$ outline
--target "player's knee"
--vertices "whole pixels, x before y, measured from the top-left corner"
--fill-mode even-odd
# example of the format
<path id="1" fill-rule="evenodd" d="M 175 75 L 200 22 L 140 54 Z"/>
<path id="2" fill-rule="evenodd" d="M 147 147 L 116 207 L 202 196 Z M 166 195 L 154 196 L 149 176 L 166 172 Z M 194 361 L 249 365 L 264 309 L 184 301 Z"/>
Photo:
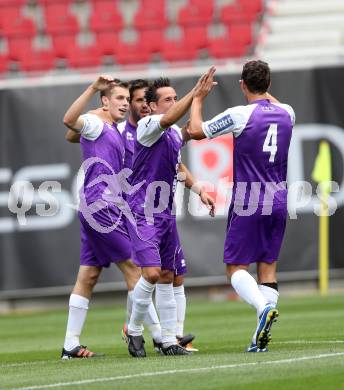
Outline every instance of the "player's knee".
<path id="1" fill-rule="evenodd" d="M 142 276 L 143 276 L 145 280 L 152 284 L 156 284 L 158 282 L 160 275 L 160 269 L 156 267 L 146 267 L 148 268 L 144 268 L 142 272 Z"/>
<path id="2" fill-rule="evenodd" d="M 184 283 L 184 276 L 182 275 L 177 275 L 179 276 L 174 276 L 173 282 L 173 286 L 175 287 L 179 287 L 183 285 Z"/>
<path id="3" fill-rule="evenodd" d="M 139 268 L 134 265 L 132 267 L 128 268 L 124 275 L 127 285 L 128 289 L 131 290 L 134 288 L 139 279 L 141 275 L 141 272 Z"/>
<path id="4" fill-rule="evenodd" d="M 100 274 L 99 271 L 95 270 L 88 270 L 88 271 L 83 273 L 83 274 L 78 276 L 78 283 L 89 288 L 93 288 L 96 284 L 98 280 L 99 274 Z"/>
<path id="5" fill-rule="evenodd" d="M 159 283 L 167 284 L 172 283 L 173 283 L 174 278 L 174 274 L 173 271 L 167 270 L 162 270 L 160 274 Z"/>

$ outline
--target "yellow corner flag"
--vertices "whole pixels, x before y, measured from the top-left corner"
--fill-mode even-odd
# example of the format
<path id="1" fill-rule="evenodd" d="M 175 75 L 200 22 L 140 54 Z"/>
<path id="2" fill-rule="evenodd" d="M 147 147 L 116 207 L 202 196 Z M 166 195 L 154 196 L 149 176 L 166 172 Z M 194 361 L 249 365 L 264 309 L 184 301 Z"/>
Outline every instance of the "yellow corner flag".
<path id="1" fill-rule="evenodd" d="M 312 179 L 319 184 L 321 193 L 321 211 L 319 219 L 319 284 L 320 292 L 323 296 L 328 294 L 329 274 L 329 228 L 328 197 L 331 191 L 332 170 L 331 169 L 331 155 L 329 143 L 322 140 L 320 143 L 319 150 L 312 173 Z"/>

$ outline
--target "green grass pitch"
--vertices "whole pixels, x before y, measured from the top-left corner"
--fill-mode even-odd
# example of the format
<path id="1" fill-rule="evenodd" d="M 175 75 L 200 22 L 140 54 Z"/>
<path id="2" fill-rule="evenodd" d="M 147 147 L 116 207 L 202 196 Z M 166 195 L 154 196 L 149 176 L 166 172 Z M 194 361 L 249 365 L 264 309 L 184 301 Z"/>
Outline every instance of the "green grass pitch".
<path id="1" fill-rule="evenodd" d="M 120 331 L 124 314 L 124 307 L 91 308 L 81 341 L 93 350 L 105 352 L 106 358 L 89 360 L 85 359 L 65 361 L 59 359 L 66 323 L 66 311 L 58 311 L 0 316 L 0 389 L 46 389 L 50 388 L 143 390 L 192 389 L 257 389 L 262 388 L 275 390 L 292 389 L 344 389 L 344 321 L 343 296 L 332 296 L 325 298 L 312 296 L 308 297 L 290 297 L 279 300 L 280 317 L 272 329 L 273 337 L 268 353 L 243 353 L 244 349 L 248 344 L 255 325 L 255 314 L 253 309 L 241 302 L 213 302 L 190 299 L 188 304 L 186 330 L 196 333 L 195 347 L 199 348 L 199 352 L 187 357 L 166 357 L 155 355 L 150 338 L 146 334 L 146 348 L 148 357 L 144 359 L 134 359 L 128 356 L 126 346 L 120 338 Z"/>

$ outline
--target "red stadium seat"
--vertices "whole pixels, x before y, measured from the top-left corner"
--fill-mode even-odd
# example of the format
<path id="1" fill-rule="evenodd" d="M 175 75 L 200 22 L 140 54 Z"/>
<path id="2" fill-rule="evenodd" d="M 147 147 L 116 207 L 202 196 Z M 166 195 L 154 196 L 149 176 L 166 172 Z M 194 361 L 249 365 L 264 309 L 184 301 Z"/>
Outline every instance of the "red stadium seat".
<path id="1" fill-rule="evenodd" d="M 51 19 L 58 18 L 65 15 L 70 15 L 70 3 L 68 2 L 49 2 L 44 5 L 44 14 L 46 18 Z"/>
<path id="2" fill-rule="evenodd" d="M 81 47 L 77 46 L 69 48 L 67 59 L 70 66 L 74 68 L 86 68 L 97 67 L 102 64 L 102 53 L 96 45 L 89 46 Z"/>
<path id="3" fill-rule="evenodd" d="M 77 18 L 69 12 L 69 5 L 66 3 L 59 3 L 55 4 L 52 4 L 45 7 L 45 13 L 46 31 L 50 34 L 55 34 L 64 33 L 62 34 L 71 33 L 78 33 L 79 29 Z"/>
<path id="4" fill-rule="evenodd" d="M 197 49 L 206 48 L 208 45 L 208 31 L 207 26 L 202 25 L 198 26 L 193 25 L 189 26 L 184 27 L 184 37 L 186 45 Z"/>
<path id="5" fill-rule="evenodd" d="M 154 6 L 149 6 L 148 1 L 142 3 L 136 14 L 134 18 L 134 27 L 138 29 L 143 29 L 148 28 L 146 29 L 156 28 L 165 29 L 168 25 L 168 21 L 166 17 L 166 12 L 165 7 L 163 1 L 156 1 Z"/>
<path id="6" fill-rule="evenodd" d="M 227 37 L 221 37 L 210 40 L 208 49 L 211 57 L 218 58 L 231 58 L 242 57 L 246 52 L 246 46 L 235 42 L 234 43 Z"/>
<path id="7" fill-rule="evenodd" d="M 118 40 L 118 35 L 116 32 L 108 31 L 104 31 L 100 32 L 96 32 L 96 39 L 97 45 L 103 55 L 112 55 L 117 52 Z"/>
<path id="8" fill-rule="evenodd" d="M 185 41 L 183 39 L 179 40 L 165 40 L 163 48 L 161 54 L 164 60 L 171 62 L 176 61 L 190 61 L 196 59 L 198 53 L 196 48 L 192 47 L 186 45 Z"/>
<path id="9" fill-rule="evenodd" d="M 22 70 L 27 71 L 46 71 L 50 70 L 54 68 L 55 56 L 52 50 L 38 50 L 36 51 L 32 50 L 24 54 L 23 54 L 20 60 L 20 66 Z"/>
<path id="10" fill-rule="evenodd" d="M 77 21 L 75 17 L 70 15 L 65 15 L 65 16 L 54 19 L 55 20 L 49 19 L 47 21 L 47 25 L 46 30 L 48 34 L 55 35 L 57 34 L 76 33 L 79 31 L 79 26 Z"/>
<path id="11" fill-rule="evenodd" d="M 113 11 L 118 12 L 118 0 L 92 0 L 91 3 L 93 11 L 91 12 L 98 12 L 102 11 L 112 13 Z"/>
<path id="12" fill-rule="evenodd" d="M 263 0 L 237 0 L 242 10 L 248 13 L 259 14 L 263 12 Z"/>
<path id="13" fill-rule="evenodd" d="M 31 51 L 32 49 L 32 38 L 30 37 L 13 37 L 8 39 L 8 55 L 11 60 L 18 60 L 22 57 L 23 53 L 27 53 Z"/>
<path id="14" fill-rule="evenodd" d="M 11 5 L 12 6 L 1 7 L 0 10 L 0 20 L 1 22 L 5 21 L 4 22 L 8 21 L 9 22 L 13 19 L 15 19 L 22 18 L 21 11 L 20 7 L 15 6 Z"/>
<path id="15" fill-rule="evenodd" d="M 32 37 L 36 32 L 36 28 L 34 22 L 30 19 L 26 18 L 22 16 L 20 6 L 13 6 L 0 7 L 0 22 L 1 26 L 2 34 L 8 37 L 13 37 L 28 36 Z"/>
<path id="16" fill-rule="evenodd" d="M 117 48 L 117 52 L 114 57 L 114 61 L 119 64 L 123 65 L 136 64 L 144 64 L 149 62 L 150 58 L 150 53 L 142 47 L 139 42 L 132 43 L 132 44 L 128 43 L 120 42 Z"/>
<path id="17" fill-rule="evenodd" d="M 159 9 L 160 11 L 165 9 L 166 7 L 166 1 L 164 0 L 158 0 L 160 1 L 154 0 L 141 0 L 140 3 L 140 8 L 143 9 L 152 8 Z"/>
<path id="18" fill-rule="evenodd" d="M 187 5 L 181 9 L 180 9 L 178 17 L 178 23 L 183 26 L 188 25 L 196 24 L 197 25 L 206 25 L 211 23 L 213 16 L 214 10 L 214 6 L 213 1 L 193 1 Z"/>
<path id="19" fill-rule="evenodd" d="M 224 24 L 229 25 L 233 23 L 253 22 L 257 17 L 257 14 L 254 12 L 248 12 L 246 11 L 237 4 L 232 4 L 222 8 L 220 14 L 220 19 Z"/>
<path id="20" fill-rule="evenodd" d="M 252 42 L 253 38 L 252 25 L 249 23 L 242 23 L 238 24 L 228 25 L 228 34 L 230 38 L 231 41 L 234 42 L 244 45 L 250 45 Z"/>
<path id="21" fill-rule="evenodd" d="M 65 58 L 67 57 L 70 50 L 70 48 L 72 48 L 76 46 L 76 35 L 72 33 L 72 34 L 66 33 L 68 34 L 61 34 L 53 35 L 52 38 L 52 43 L 55 54 L 56 57 L 61 58 Z"/>
<path id="22" fill-rule="evenodd" d="M 151 53 L 158 52 L 160 52 L 162 48 L 164 39 L 163 35 L 163 31 L 159 29 L 145 29 L 141 31 L 139 31 L 139 41 L 141 46 L 147 51 Z"/>
<path id="23" fill-rule="evenodd" d="M 89 23 L 90 29 L 95 32 L 104 31 L 120 31 L 123 27 L 123 19 L 121 14 L 120 14 L 115 6 L 114 2 L 106 2 L 100 1 L 99 3 L 95 3 L 95 6 L 91 15 Z"/>
<path id="24" fill-rule="evenodd" d="M 209 51 L 210 55 L 216 58 L 223 58 L 240 57 L 244 55 L 247 51 L 248 47 L 251 45 L 253 37 L 252 34 L 252 25 L 249 23 L 241 23 L 237 24 L 232 24 L 228 26 L 226 34 L 222 37 L 211 39 L 209 43 Z"/>

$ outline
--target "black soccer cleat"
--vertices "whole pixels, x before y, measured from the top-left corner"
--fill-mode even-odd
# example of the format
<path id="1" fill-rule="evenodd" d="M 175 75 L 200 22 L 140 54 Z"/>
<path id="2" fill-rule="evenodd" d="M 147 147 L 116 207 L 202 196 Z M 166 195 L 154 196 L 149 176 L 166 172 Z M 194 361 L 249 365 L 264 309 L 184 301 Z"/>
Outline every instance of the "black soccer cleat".
<path id="1" fill-rule="evenodd" d="M 164 348 L 163 346 L 161 350 L 163 355 L 170 356 L 175 356 L 190 355 L 193 353 L 188 351 L 185 348 L 178 344 L 173 344 L 168 347 Z"/>
<path id="2" fill-rule="evenodd" d="M 105 355 L 101 353 L 95 353 L 89 350 L 88 350 L 86 346 L 84 346 L 80 345 L 76 347 L 69 351 L 62 348 L 61 359 L 64 360 L 79 358 L 93 358 L 104 357 Z"/>
<path id="3" fill-rule="evenodd" d="M 185 348 L 188 344 L 193 343 L 191 342 L 195 339 L 195 335 L 191 334 L 187 334 L 187 335 L 180 337 L 182 336 L 176 336 L 177 341 L 179 345 Z"/>
<path id="4" fill-rule="evenodd" d="M 161 343 L 156 342 L 154 339 L 152 339 L 153 343 L 153 347 L 156 352 L 162 354 L 163 354 L 162 351 L 163 344 Z"/>
<path id="5" fill-rule="evenodd" d="M 146 352 L 144 346 L 145 342 L 143 336 L 134 336 L 127 334 L 128 344 L 128 350 L 131 356 L 135 357 L 140 358 L 146 357 Z"/>

